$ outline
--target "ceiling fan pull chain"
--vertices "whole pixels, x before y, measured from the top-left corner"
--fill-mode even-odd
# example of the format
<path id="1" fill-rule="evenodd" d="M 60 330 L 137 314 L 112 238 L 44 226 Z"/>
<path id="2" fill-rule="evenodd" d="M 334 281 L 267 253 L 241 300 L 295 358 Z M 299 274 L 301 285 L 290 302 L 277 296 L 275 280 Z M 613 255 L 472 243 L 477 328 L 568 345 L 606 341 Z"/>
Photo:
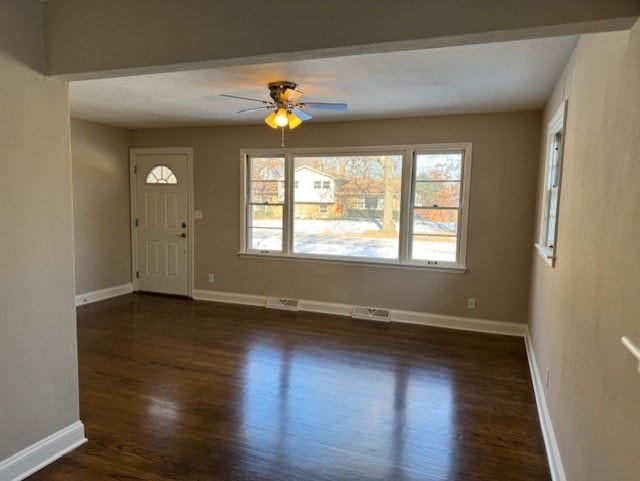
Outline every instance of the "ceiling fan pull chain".
<path id="1" fill-rule="evenodd" d="M 281 127 L 281 148 L 283 148 L 285 147 L 284 132 L 285 131 L 284 127 Z"/>

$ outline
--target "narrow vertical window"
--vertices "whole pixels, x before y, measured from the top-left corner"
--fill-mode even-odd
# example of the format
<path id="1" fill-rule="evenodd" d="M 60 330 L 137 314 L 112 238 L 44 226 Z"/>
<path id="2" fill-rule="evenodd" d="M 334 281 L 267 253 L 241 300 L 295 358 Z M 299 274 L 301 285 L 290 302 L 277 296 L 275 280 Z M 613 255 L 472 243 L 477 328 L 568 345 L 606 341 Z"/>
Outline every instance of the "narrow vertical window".
<path id="1" fill-rule="evenodd" d="M 248 168 L 247 203 L 247 245 L 250 250 L 260 251 L 264 253 L 283 251 L 284 208 L 285 202 L 285 157 L 248 156 Z"/>
<path id="2" fill-rule="evenodd" d="M 411 261 L 422 261 L 436 265 L 440 263 L 456 264 L 458 259 L 458 248 L 460 241 L 460 224 L 462 177 L 464 151 L 443 151 L 441 152 L 427 152 L 414 154 L 414 162 L 413 205 L 411 215 L 412 234 L 411 239 Z"/>
<path id="3" fill-rule="evenodd" d="M 550 160 L 549 173 L 546 190 L 548 196 L 547 215 L 547 226 L 546 245 L 551 248 L 555 245 L 558 204 L 559 182 L 559 171 L 561 160 L 561 150 L 562 132 L 556 132 L 553 137 L 552 144 L 552 149 L 550 155 Z"/>
<path id="4" fill-rule="evenodd" d="M 560 191 L 561 187 L 565 121 L 567 106 L 566 100 L 548 125 L 546 155 L 544 189 L 541 196 L 542 202 L 540 208 L 541 218 L 539 242 L 535 245 L 538 251 L 553 268 L 555 264 L 558 232 L 558 218 L 560 202 Z"/>

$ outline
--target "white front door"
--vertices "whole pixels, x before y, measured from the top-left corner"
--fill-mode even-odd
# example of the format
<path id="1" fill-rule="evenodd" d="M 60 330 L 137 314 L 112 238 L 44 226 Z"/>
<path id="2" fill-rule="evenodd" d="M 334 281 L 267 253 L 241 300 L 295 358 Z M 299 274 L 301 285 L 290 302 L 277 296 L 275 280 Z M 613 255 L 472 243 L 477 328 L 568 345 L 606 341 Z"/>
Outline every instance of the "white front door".
<path id="1" fill-rule="evenodd" d="M 136 209 L 136 224 L 137 278 L 138 290 L 152 292 L 189 296 L 190 222 L 188 201 L 189 197 L 189 168 L 188 155 L 184 153 L 145 153 L 143 148 L 132 151 L 135 171 Z"/>

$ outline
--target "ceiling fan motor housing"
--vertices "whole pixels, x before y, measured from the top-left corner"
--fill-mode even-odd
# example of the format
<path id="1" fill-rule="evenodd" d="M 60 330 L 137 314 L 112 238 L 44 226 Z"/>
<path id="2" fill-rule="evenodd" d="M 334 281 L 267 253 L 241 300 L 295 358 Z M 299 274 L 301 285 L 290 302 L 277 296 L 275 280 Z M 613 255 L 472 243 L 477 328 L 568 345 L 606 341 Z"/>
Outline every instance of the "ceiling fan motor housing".
<path id="1" fill-rule="evenodd" d="M 289 89 L 297 91 L 298 85 L 297 83 L 286 81 L 279 81 L 275 82 L 272 82 L 267 85 L 270 91 L 270 95 L 273 100 L 278 103 L 282 103 L 285 99 L 283 97 L 284 92 Z"/>

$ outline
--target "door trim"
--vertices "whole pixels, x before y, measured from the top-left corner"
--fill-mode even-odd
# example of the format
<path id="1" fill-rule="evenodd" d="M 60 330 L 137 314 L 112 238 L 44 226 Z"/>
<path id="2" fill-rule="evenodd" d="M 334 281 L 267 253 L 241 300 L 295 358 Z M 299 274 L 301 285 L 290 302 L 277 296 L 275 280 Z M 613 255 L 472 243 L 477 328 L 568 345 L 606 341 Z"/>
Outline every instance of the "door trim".
<path id="1" fill-rule="evenodd" d="M 188 296 L 193 299 L 194 279 L 194 236 L 195 232 L 194 211 L 193 176 L 193 148 L 189 147 L 170 147 L 166 148 L 130 148 L 130 218 L 131 240 L 131 272 L 133 289 L 134 293 L 138 291 L 138 279 L 136 275 L 138 268 L 137 235 L 137 230 L 135 224 L 137 209 L 136 168 L 136 155 L 155 154 L 165 155 L 180 154 L 187 155 L 187 213 L 189 221 L 187 229 L 188 241 L 188 267 L 189 271 L 188 278 Z"/>

